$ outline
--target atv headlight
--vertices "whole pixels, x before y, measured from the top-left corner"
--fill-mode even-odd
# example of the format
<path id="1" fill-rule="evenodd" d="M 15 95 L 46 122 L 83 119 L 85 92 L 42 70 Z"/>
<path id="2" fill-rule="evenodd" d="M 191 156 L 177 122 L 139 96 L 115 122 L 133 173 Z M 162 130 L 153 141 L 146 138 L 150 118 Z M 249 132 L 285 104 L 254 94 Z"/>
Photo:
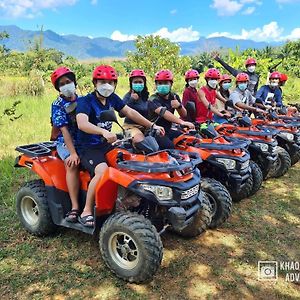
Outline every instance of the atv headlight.
<path id="1" fill-rule="evenodd" d="M 255 142 L 254 141 L 254 145 L 260 148 L 262 152 L 267 152 L 269 148 L 269 145 L 265 143 Z"/>
<path id="2" fill-rule="evenodd" d="M 226 169 L 231 170 L 235 169 L 236 165 L 236 161 L 231 159 L 223 158 L 216 158 L 216 162 L 217 160 L 218 162 L 223 164 L 226 168 Z"/>
<path id="3" fill-rule="evenodd" d="M 282 137 L 287 139 L 289 141 L 293 141 L 294 139 L 294 135 L 291 133 L 286 132 L 282 132 L 278 135 L 281 136 L 282 136 Z"/>
<path id="4" fill-rule="evenodd" d="M 159 200 L 172 200 L 173 198 L 173 192 L 171 188 L 169 187 L 156 185 L 142 184 L 141 185 L 141 186 L 144 190 L 152 192 Z"/>

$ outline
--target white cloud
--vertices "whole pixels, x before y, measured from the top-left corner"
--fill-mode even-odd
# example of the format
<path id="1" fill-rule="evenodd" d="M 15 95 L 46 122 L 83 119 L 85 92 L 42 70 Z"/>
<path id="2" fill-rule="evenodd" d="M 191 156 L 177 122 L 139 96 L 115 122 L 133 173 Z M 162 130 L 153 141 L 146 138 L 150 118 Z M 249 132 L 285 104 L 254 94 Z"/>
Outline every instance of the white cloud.
<path id="1" fill-rule="evenodd" d="M 198 40 L 200 36 L 200 34 L 198 31 L 194 31 L 192 28 L 192 26 L 189 26 L 191 27 L 185 28 L 181 27 L 173 31 L 169 31 L 168 28 L 164 27 L 158 30 L 157 32 L 153 33 L 153 35 L 157 35 L 163 38 L 167 38 L 171 40 L 173 42 L 188 42 Z"/>
<path id="2" fill-rule="evenodd" d="M 135 35 L 131 35 L 123 34 L 118 30 L 116 30 L 112 33 L 110 38 L 114 40 L 122 41 L 135 40 L 136 36 Z"/>
<path id="3" fill-rule="evenodd" d="M 94 5 L 95 5 L 99 2 L 96 0 L 91 0 L 91 4 Z"/>
<path id="4" fill-rule="evenodd" d="M 177 14 L 177 9 L 174 9 L 170 11 L 170 14 L 174 15 Z"/>
<path id="5" fill-rule="evenodd" d="M 291 3 L 296 3 L 300 2 L 300 0 L 276 0 L 276 2 L 280 4 Z"/>
<path id="6" fill-rule="evenodd" d="M 234 15 L 239 11 L 240 11 L 243 6 L 244 5 L 236 1 L 228 0 L 213 0 L 213 5 L 212 3 L 211 7 L 217 10 L 217 14 L 220 16 L 230 16 Z"/>
<path id="7" fill-rule="evenodd" d="M 257 41 L 279 41 L 283 39 L 284 38 L 280 35 L 283 33 L 283 28 L 279 27 L 277 23 L 278 22 L 273 21 L 268 24 L 265 25 L 261 28 L 256 28 L 248 31 L 244 29 L 241 30 L 241 34 L 232 34 L 228 32 L 216 32 L 209 35 L 208 37 L 216 37 L 223 36 L 235 39 L 251 39 Z"/>
<path id="8" fill-rule="evenodd" d="M 257 8 L 253 7 L 249 7 L 243 11 L 242 14 L 247 15 L 248 15 L 252 14 L 255 10 Z"/>
<path id="9" fill-rule="evenodd" d="M 21 17 L 32 18 L 40 14 L 43 9 L 55 9 L 62 6 L 70 6 L 75 4 L 78 0 L 66 0 L 62 1 L 56 0 L 41 0 L 43 1 L 37 0 L 0 0 L 0 10 L 3 11 L 4 15 L 7 17 L 17 18 Z"/>
<path id="10" fill-rule="evenodd" d="M 285 37 L 282 38 L 285 40 L 295 40 L 300 39 L 300 28 L 296 28 L 292 30 L 290 34 Z"/>

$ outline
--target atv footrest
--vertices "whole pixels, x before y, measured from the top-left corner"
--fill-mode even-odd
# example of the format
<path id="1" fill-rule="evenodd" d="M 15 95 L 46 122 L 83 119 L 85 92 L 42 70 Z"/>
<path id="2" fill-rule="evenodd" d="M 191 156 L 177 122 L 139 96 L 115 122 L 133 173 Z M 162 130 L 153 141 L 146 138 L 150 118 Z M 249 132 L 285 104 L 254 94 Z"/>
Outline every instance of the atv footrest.
<path id="1" fill-rule="evenodd" d="M 30 157 L 40 157 L 47 156 L 51 154 L 51 150 L 55 148 L 55 143 L 51 142 L 45 142 L 41 143 L 38 143 L 34 144 L 24 145 L 16 147 L 16 150 Z"/>

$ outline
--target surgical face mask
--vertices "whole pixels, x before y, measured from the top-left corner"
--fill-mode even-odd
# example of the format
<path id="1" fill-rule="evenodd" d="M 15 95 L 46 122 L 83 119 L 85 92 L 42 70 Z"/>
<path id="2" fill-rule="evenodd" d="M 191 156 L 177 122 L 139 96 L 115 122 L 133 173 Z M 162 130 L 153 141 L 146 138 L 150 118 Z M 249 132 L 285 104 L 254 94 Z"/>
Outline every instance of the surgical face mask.
<path id="1" fill-rule="evenodd" d="M 76 83 L 72 82 L 68 84 L 66 84 L 64 85 L 59 88 L 60 91 L 62 95 L 63 95 L 68 98 L 69 98 L 75 95 L 75 84 Z"/>
<path id="2" fill-rule="evenodd" d="M 132 88 L 134 91 L 139 93 L 140 92 L 144 89 L 144 84 L 142 83 L 132 83 Z"/>
<path id="3" fill-rule="evenodd" d="M 230 89 L 230 88 L 232 85 L 230 82 L 228 83 L 223 83 L 222 86 L 223 89 L 226 90 Z"/>
<path id="4" fill-rule="evenodd" d="M 254 65 L 252 66 L 247 67 L 247 70 L 251 73 L 253 73 L 255 70 L 256 66 Z"/>
<path id="5" fill-rule="evenodd" d="M 241 91 L 245 91 L 247 88 L 247 83 L 240 83 L 239 82 L 238 87 Z"/>
<path id="6" fill-rule="evenodd" d="M 166 95 L 170 92 L 171 86 L 167 84 L 165 85 L 157 85 L 157 91 L 159 94 Z"/>
<path id="7" fill-rule="evenodd" d="M 100 95 L 106 98 L 108 97 L 114 92 L 115 88 L 113 85 L 106 83 L 104 84 L 97 84 L 97 90 Z"/>
<path id="8" fill-rule="evenodd" d="M 275 88 L 276 87 L 278 86 L 278 82 L 270 82 L 270 86 Z"/>
<path id="9" fill-rule="evenodd" d="M 196 88 L 197 84 L 198 84 L 198 80 L 196 79 L 194 80 L 192 80 L 188 82 L 188 85 L 191 87 Z"/>
<path id="10" fill-rule="evenodd" d="M 207 82 L 210 88 L 215 89 L 216 89 L 218 82 L 217 80 L 208 80 L 208 82 Z"/>

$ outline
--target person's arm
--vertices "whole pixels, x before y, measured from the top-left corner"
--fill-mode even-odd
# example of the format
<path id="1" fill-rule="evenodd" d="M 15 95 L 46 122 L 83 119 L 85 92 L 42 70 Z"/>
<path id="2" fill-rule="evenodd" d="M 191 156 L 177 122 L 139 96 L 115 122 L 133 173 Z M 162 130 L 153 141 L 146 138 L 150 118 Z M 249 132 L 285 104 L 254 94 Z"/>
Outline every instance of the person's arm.
<path id="1" fill-rule="evenodd" d="M 263 104 L 265 99 L 263 99 L 264 93 L 264 86 L 262 86 L 257 92 L 255 97 L 256 99 L 257 101 L 258 99 L 258 103 Z"/>
<path id="2" fill-rule="evenodd" d="M 258 79 L 254 87 L 254 97 L 256 95 L 258 88 L 260 76 L 258 76 Z"/>
<path id="3" fill-rule="evenodd" d="M 275 92 L 275 97 L 274 97 L 276 102 L 276 106 L 278 107 L 282 107 L 283 105 L 282 99 L 282 95 L 278 87 Z"/>
<path id="4" fill-rule="evenodd" d="M 227 101 L 221 94 L 218 90 L 216 93 L 216 98 L 223 102 L 225 104 Z"/>
<path id="5" fill-rule="evenodd" d="M 80 160 L 73 143 L 73 140 L 67 126 L 64 126 L 60 128 L 60 129 L 63 135 L 64 141 L 65 144 L 70 153 L 70 155 L 66 160 L 66 164 L 71 167 L 72 165 L 76 166 L 79 164 Z"/>
<path id="6" fill-rule="evenodd" d="M 214 59 L 218 62 L 229 72 L 234 76 L 236 77 L 240 72 L 240 71 L 232 67 L 222 60 L 219 56 L 215 56 Z"/>
<path id="7" fill-rule="evenodd" d="M 182 104 L 178 95 L 174 94 L 174 98 L 175 99 L 171 100 L 171 104 L 172 108 L 176 109 L 181 118 L 183 119 L 187 116 L 187 112 L 185 108 Z"/>
<path id="8" fill-rule="evenodd" d="M 199 101 L 203 103 L 206 108 L 211 111 L 215 114 L 221 117 L 225 117 L 223 116 L 225 115 L 220 112 L 208 102 L 203 91 L 201 90 L 198 91 Z"/>

